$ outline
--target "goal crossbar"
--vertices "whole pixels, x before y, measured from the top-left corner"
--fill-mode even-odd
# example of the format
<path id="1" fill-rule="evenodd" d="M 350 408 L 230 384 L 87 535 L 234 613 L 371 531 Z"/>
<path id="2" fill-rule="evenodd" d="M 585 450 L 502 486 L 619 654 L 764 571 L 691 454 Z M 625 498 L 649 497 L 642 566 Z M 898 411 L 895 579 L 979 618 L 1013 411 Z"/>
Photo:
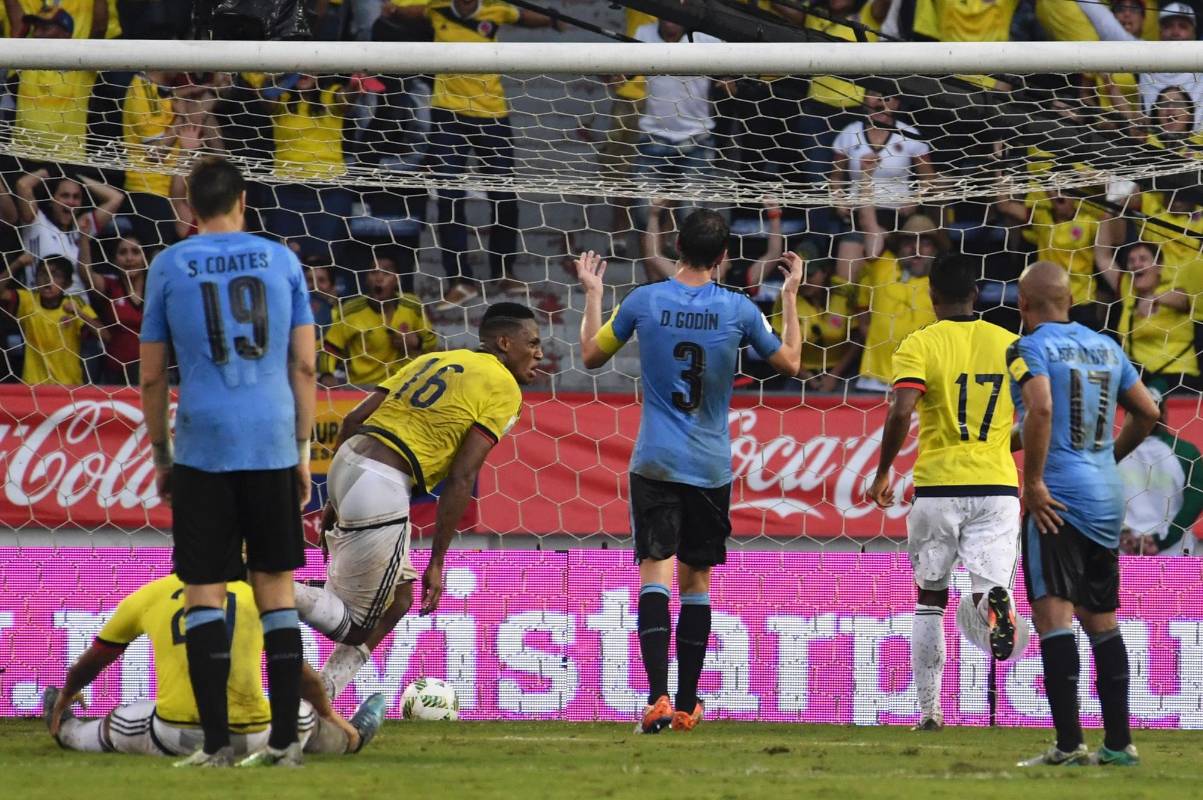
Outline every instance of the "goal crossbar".
<path id="1" fill-rule="evenodd" d="M 1203 72 L 1203 42 L 1175 42 L 819 43 L 724 43 L 683 47 L 669 45 L 591 42 L 466 44 L 359 42 L 255 42 L 150 40 L 137 41 L 101 40 L 4 39 L 0 41 L 0 64 L 11 69 L 242 71 L 330 73 L 358 72 L 407 74 L 436 72 L 526 74 L 568 73 L 585 74 L 689 74 L 906 75 L 910 74 L 1111 72 L 1120 66 L 1128 72 Z"/>

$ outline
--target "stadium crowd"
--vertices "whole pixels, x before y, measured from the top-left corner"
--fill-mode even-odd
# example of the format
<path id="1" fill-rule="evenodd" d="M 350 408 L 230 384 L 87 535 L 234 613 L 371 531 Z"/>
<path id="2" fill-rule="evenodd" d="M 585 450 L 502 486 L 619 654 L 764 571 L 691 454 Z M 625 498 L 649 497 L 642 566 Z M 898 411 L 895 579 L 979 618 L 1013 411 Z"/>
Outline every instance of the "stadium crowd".
<path id="1" fill-rule="evenodd" d="M 223 152 L 271 167 L 249 196 L 248 229 L 285 240 L 305 264 L 324 345 L 320 380 L 326 386 L 374 384 L 416 355 L 438 348 L 440 313 L 531 287 L 514 273 L 524 247 L 516 192 L 488 191 L 493 224 L 479 231 L 489 276 L 473 271 L 466 190 L 438 190 L 412 189 L 355 188 L 353 168 L 360 166 L 451 179 L 468 172 L 503 178 L 516 170 L 511 106 L 500 75 L 337 75 L 10 70 L 0 111 L 11 129 L 10 153 L 54 153 L 54 162 L 6 155 L 0 165 L 0 306 L 1 379 L 34 384 L 135 383 L 145 269 L 159 249 L 195 233 L 179 170 L 197 152 Z M 726 208 L 735 236 L 720 279 L 743 288 L 776 320 L 781 307 L 774 262 L 789 248 L 807 260 L 807 279 L 797 301 L 806 345 L 799 379 L 813 392 L 882 391 L 897 343 L 933 318 L 926 282 L 933 261 L 953 250 L 982 256 L 981 311 L 1015 329 L 1014 280 L 1028 260 L 1053 260 L 1071 273 L 1076 320 L 1118 336 L 1133 359 L 1170 388 L 1201 387 L 1197 331 L 1203 308 L 1195 299 L 1203 289 L 1203 194 L 1196 185 L 1168 188 L 1121 182 L 1093 191 L 1039 192 L 950 203 L 923 203 L 924 186 L 967 169 L 998 168 L 1016 154 L 1035 171 L 1068 161 L 999 135 L 984 144 L 940 116 L 939 104 L 896 82 L 774 76 L 735 77 L 611 76 L 595 166 L 601 180 L 685 181 L 723 168 L 757 181 L 826 186 L 839 202 L 832 206 Z M 827 0 L 812 5 L 762 0 L 747 6 L 828 40 L 895 38 L 954 41 L 1196 39 L 1196 11 L 1185 2 L 1062 0 L 955 2 L 948 0 Z M 1024 91 L 1073 124 L 1187 160 L 1203 145 L 1203 74 L 1116 74 L 1031 78 Z M 316 39 L 490 42 L 510 26 L 551 29 L 548 38 L 573 30 L 563 19 L 494 0 L 314 0 L 308 18 Z M 141 39 L 189 36 L 190 0 L 7 0 L 7 32 L 10 36 Z M 607 197 L 613 254 L 631 259 L 651 281 L 671 275 L 677 208 L 657 196 L 631 206 Z M 691 45 L 711 38 L 627 9 L 626 34 L 640 41 Z M 445 274 L 436 292 L 415 292 L 418 239 L 429 228 Z M 961 76 L 960 81 L 991 91 L 1014 91 L 1001 77 Z M 744 372 L 768 380 L 768 370 L 749 356 Z M 116 153 L 125 170 L 102 168 Z"/>

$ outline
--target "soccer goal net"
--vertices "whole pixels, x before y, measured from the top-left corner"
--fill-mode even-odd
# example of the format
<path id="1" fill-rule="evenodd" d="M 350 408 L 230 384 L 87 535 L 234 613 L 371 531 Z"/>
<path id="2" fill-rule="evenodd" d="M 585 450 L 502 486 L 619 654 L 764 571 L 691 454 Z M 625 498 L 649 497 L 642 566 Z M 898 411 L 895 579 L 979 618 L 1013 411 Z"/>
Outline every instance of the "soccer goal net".
<path id="1" fill-rule="evenodd" d="M 1054 261 L 1070 274 L 1075 320 L 1116 337 L 1164 399 L 1165 423 L 1122 467 L 1128 503 L 1124 552 L 1151 556 L 1125 572 L 1125 596 L 1150 614 L 1134 652 L 1146 669 L 1141 724 L 1203 724 L 1178 660 L 1199 657 L 1199 568 L 1188 559 L 1150 558 L 1191 553 L 1203 500 L 1197 296 L 1203 289 L 1203 72 L 1193 46 L 1033 44 L 728 45 L 652 27 L 645 44 L 431 45 L 62 42 L 61 51 L 11 39 L 0 46 L 10 69 L 0 148 L 0 248 L 4 251 L 0 425 L 4 576 L 0 640 L 41 591 L 56 604 L 44 626 L 68 630 L 78 653 L 117 597 L 166 565 L 170 511 L 156 498 L 138 396 L 137 339 L 146 269 L 159 249 L 196 233 L 182 181 L 195 157 L 216 152 L 236 160 L 249 179 L 247 229 L 288 243 L 304 263 L 322 340 L 312 522 L 340 420 L 374 385 L 421 352 L 476 345 L 475 328 L 488 302 L 529 303 L 543 327 L 545 360 L 518 424 L 489 456 L 460 548 L 505 550 L 461 566 L 447 587 L 458 614 L 412 621 L 406 646 L 439 632 L 458 690 L 476 692 L 472 616 L 510 624 L 512 611 L 568 604 L 548 629 L 551 652 L 587 637 L 605 651 L 632 631 L 627 594 L 600 576 L 627 563 L 628 554 L 554 550 L 622 547 L 629 533 L 626 466 L 638 428 L 640 366 L 635 342 L 598 373 L 581 366 L 578 336 L 583 304 L 571 260 L 588 249 L 607 257 L 608 309 L 635 286 L 674 274 L 678 225 L 693 208 L 718 209 L 730 223 L 730 248 L 717 280 L 748 293 L 775 325 L 781 314 L 779 258 L 788 249 L 807 261 L 798 304 L 805 344 L 802 373 L 787 380 L 745 351 L 731 408 L 733 560 L 765 576 L 748 602 L 753 623 L 732 612 L 715 621 L 726 714 L 779 714 L 782 719 L 894 722 L 907 716 L 914 690 L 890 677 L 904 625 L 872 610 L 885 599 L 905 610 L 913 592 L 904 553 L 906 505 L 880 511 L 863 496 L 879 451 L 893 351 L 904 336 L 934 320 L 926 278 L 935 259 L 958 252 L 980 261 L 978 312 L 1018 332 L 1017 275 L 1030 261 Z M 522 660 L 551 684 L 479 699 L 495 713 L 568 713 L 594 719 L 641 702 L 627 680 L 554 669 Z M 881 669 L 848 671 L 846 690 L 866 700 L 842 707 L 839 691 L 806 687 L 845 644 Z M 984 660 L 963 652 L 961 720 L 980 723 L 988 715 Z M 1016 672 L 1004 719 L 1040 718 L 1035 673 Z M 745 622 L 776 642 L 762 657 L 780 662 L 776 677 L 756 674 Z M 497 661 L 527 658 L 520 626 L 496 639 Z M 38 679 L 19 680 L 3 702 L 28 711 Z M 559 596 L 563 574 L 588 584 L 581 602 Z M 897 493 L 907 494 L 913 439 L 899 461 Z M 98 598 L 87 610 L 68 610 L 62 598 L 75 592 Z M 433 522 L 433 502 L 414 504 L 419 533 Z M 390 663 L 378 680 L 398 680 L 411 666 Z M 594 700 L 574 691 L 598 681 Z"/>

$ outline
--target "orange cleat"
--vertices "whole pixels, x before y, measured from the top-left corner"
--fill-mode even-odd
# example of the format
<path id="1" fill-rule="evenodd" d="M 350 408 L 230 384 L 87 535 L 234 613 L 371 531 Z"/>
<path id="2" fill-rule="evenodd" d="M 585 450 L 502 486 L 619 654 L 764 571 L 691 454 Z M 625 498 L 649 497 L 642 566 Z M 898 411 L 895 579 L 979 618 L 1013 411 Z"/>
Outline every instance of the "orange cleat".
<path id="1" fill-rule="evenodd" d="M 667 695 L 662 695 L 652 704 L 645 707 L 637 732 L 645 734 L 655 734 L 668 727 L 673 721 L 673 710 Z"/>
<path id="2" fill-rule="evenodd" d="M 671 728 L 675 731 L 689 731 L 696 727 L 703 720 L 704 706 L 701 700 L 698 700 L 692 714 L 681 710 L 676 710 L 672 717 Z"/>

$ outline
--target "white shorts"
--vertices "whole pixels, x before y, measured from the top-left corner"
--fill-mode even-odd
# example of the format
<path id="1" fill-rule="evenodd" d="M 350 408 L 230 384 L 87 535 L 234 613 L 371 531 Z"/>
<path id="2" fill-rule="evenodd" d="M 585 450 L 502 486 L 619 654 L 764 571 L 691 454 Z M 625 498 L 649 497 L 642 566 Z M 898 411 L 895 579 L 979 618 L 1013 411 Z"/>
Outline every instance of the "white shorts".
<path id="1" fill-rule="evenodd" d="M 391 604 L 397 586 L 418 578 L 409 558 L 410 539 L 409 501 L 414 479 L 399 470 L 355 452 L 355 436 L 337 451 L 328 473 L 327 485 L 338 519 L 337 527 L 325 535 L 329 553 L 327 588 L 346 604 L 357 624 L 371 629 Z"/>
<path id="2" fill-rule="evenodd" d="M 1020 502 L 1015 496 L 978 496 L 974 497 L 917 497 L 907 518 L 908 536 L 907 545 L 916 583 L 923 590 L 940 590 L 948 587 L 952 571 L 959 561 L 971 575 L 975 590 L 995 586 L 1012 587 L 1019 552 Z"/>
<path id="3" fill-rule="evenodd" d="M 146 700 L 117 707 L 107 716 L 107 726 L 100 720 L 94 720 L 102 749 L 111 752 L 146 755 L 188 756 L 203 745 L 203 732 L 199 727 L 179 726 L 165 722 L 156 715 L 154 701 Z M 245 755 L 258 751 L 267 745 L 271 728 L 251 733 L 231 733 L 230 741 L 236 755 Z M 306 701 L 301 701 L 298 717 L 298 737 L 303 747 L 316 726 L 316 716 L 312 707 Z"/>

